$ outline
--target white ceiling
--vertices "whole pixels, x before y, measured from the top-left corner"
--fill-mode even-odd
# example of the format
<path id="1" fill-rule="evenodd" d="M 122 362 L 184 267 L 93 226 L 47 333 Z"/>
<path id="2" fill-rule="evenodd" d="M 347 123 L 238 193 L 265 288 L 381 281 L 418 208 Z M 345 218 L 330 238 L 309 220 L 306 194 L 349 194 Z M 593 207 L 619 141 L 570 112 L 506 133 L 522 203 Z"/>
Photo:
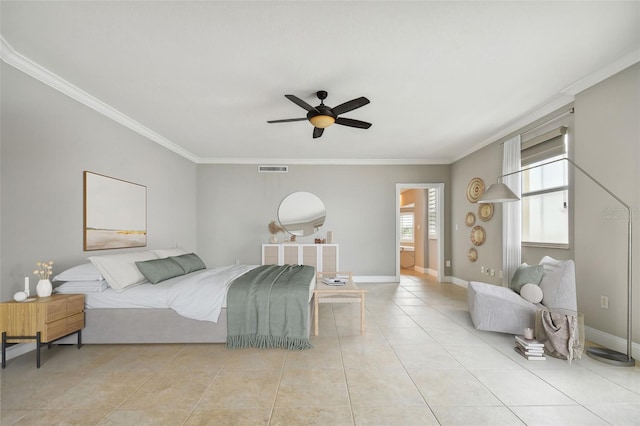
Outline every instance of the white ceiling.
<path id="1" fill-rule="evenodd" d="M 123 115 L 116 118 L 196 162 L 231 163 L 449 163 L 528 122 L 570 102 L 581 81 L 633 63 L 640 57 L 640 2 L 328 2 L 241 2 L 140 2 L 136 1 L 86 2 L 17 2 L 1 1 L 1 29 L 4 61 L 10 56 L 72 84 Z M 333 125 L 318 139 L 312 139 L 312 126 L 307 122 L 267 124 L 266 120 L 304 117 L 305 111 L 282 96 L 291 93 L 316 106 L 315 91 L 328 90 L 327 105 L 333 106 L 363 95 L 372 103 L 343 116 L 374 123 L 368 131 Z"/>

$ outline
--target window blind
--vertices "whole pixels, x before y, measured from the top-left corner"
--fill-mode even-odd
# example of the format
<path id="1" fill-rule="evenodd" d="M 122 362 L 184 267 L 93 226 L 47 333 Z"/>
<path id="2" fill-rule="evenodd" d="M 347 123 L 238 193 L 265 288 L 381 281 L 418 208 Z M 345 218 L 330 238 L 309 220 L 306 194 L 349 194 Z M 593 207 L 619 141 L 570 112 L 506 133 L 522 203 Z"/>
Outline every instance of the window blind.
<path id="1" fill-rule="evenodd" d="M 529 140 L 523 140 L 521 146 L 521 165 L 525 166 L 557 156 L 566 154 L 565 141 L 564 135 L 567 133 L 567 126 L 562 126 L 537 136 Z"/>
<path id="2" fill-rule="evenodd" d="M 400 217 L 400 237 L 401 241 L 410 242 L 414 241 L 414 212 L 401 212 Z"/>
<path id="3" fill-rule="evenodd" d="M 437 238 L 437 231 L 438 227 L 437 220 L 437 191 L 433 187 L 428 190 L 428 228 L 429 238 L 433 239 Z"/>

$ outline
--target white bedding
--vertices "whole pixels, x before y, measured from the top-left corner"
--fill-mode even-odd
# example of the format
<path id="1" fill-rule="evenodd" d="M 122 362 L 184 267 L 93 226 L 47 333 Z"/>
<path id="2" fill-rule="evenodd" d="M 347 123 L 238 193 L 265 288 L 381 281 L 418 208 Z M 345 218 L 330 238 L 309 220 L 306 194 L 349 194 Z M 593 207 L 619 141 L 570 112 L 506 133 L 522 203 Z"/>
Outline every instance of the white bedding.
<path id="1" fill-rule="evenodd" d="M 226 306 L 226 295 L 230 284 L 237 277 L 257 267 L 257 265 L 233 265 L 197 271 L 183 276 L 173 278 L 156 284 L 146 283 L 131 287 L 119 293 L 110 288 L 100 293 L 85 293 L 85 304 L 87 309 L 140 308 L 149 308 L 172 309 L 182 316 L 192 319 L 217 322 L 222 308 Z M 309 283 L 309 302 L 313 294 L 315 279 Z"/>
<path id="2" fill-rule="evenodd" d="M 85 294 L 86 309 L 137 308 L 169 308 L 174 310 L 179 314 L 190 319 L 203 320 L 217 322 L 222 308 L 226 306 L 226 295 L 228 287 L 235 278 L 257 267 L 257 265 L 233 265 L 197 271 L 183 276 L 173 278 L 156 284 L 146 283 L 131 287 L 120 293 L 110 288 L 101 293 L 91 293 Z"/>

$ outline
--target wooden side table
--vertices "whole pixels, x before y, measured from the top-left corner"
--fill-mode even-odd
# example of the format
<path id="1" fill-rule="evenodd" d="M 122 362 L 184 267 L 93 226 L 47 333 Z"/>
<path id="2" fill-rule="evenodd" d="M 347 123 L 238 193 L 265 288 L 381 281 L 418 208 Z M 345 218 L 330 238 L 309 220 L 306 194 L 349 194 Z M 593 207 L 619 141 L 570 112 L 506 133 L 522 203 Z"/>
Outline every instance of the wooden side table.
<path id="1" fill-rule="evenodd" d="M 314 335 L 318 335 L 319 331 L 318 316 L 318 305 L 321 303 L 360 303 L 360 322 L 361 334 L 364 334 L 365 324 L 365 296 L 366 290 L 359 289 L 353 281 L 351 272 L 318 272 L 315 288 L 313 292 L 314 306 Z M 327 284 L 322 281 L 322 277 L 335 277 L 338 276 L 346 276 L 348 281 L 343 285 L 331 285 Z"/>
<path id="2" fill-rule="evenodd" d="M 85 324 L 84 307 L 84 294 L 56 294 L 49 297 L 37 298 L 33 301 L 23 302 L 12 301 L 0 303 L 0 330 L 2 334 L 2 368 L 6 368 L 6 348 L 8 343 L 21 343 L 36 340 L 36 366 L 40 369 L 40 351 L 42 343 L 48 344 L 49 348 L 54 341 L 71 334 L 78 333 L 78 349 L 82 346 L 81 339 L 81 331 Z"/>

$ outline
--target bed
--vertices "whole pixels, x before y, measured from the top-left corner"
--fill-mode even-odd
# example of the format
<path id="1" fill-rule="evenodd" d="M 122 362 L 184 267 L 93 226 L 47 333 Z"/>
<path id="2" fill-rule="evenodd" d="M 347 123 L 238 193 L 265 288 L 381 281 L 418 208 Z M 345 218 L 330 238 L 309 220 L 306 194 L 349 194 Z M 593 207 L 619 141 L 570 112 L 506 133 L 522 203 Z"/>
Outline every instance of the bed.
<path id="1" fill-rule="evenodd" d="M 296 327 L 303 327 L 303 333 L 295 344 L 262 342 L 260 347 L 285 347 L 291 349 L 305 349 L 311 346 L 308 341 L 312 315 L 312 297 L 315 284 L 315 270 L 310 266 L 286 265 L 279 267 L 272 265 L 235 265 L 213 268 L 200 268 L 194 271 L 184 268 L 185 273 L 153 283 L 145 277 L 139 282 L 122 286 L 122 277 L 112 277 L 114 266 L 120 273 L 123 266 L 131 277 L 127 282 L 140 281 L 140 276 L 133 277 L 134 272 L 139 273 L 138 265 L 157 259 L 175 258 L 173 256 L 159 257 L 167 251 L 160 253 L 139 252 L 134 254 L 102 256 L 90 258 L 91 262 L 71 269 L 57 276 L 56 280 L 65 282 L 53 291 L 63 293 L 85 293 L 85 327 L 82 332 L 82 342 L 90 344 L 175 343 L 226 343 L 229 347 L 228 329 L 234 330 L 234 335 L 246 332 L 244 323 L 238 326 L 238 316 L 252 319 L 244 322 L 254 324 L 256 313 L 239 312 L 239 303 L 242 309 L 252 309 L 263 304 L 268 312 L 274 303 L 279 305 L 269 313 L 279 312 L 283 304 L 293 304 L 285 294 L 293 292 L 285 276 L 298 274 L 305 281 L 296 285 L 298 296 L 298 306 L 294 313 L 300 312 Z M 246 295 L 260 292 L 272 293 L 270 305 L 252 300 Z M 257 346 L 255 342 L 236 337 L 231 347 Z M 232 313 L 236 313 L 235 320 L 228 322 L 228 297 L 233 297 Z M 73 335 L 61 339 L 58 343 L 76 343 L 77 337 Z M 279 286 L 287 286 L 282 290 L 282 296 L 277 297 L 274 289 Z M 241 286 L 247 286 L 247 293 L 237 294 Z M 101 267 L 101 261 L 108 257 L 107 268 Z M 302 276 L 297 272 L 307 268 Z M 75 269 L 75 275 L 65 273 Z M 171 253 L 180 256 L 185 254 Z"/>

